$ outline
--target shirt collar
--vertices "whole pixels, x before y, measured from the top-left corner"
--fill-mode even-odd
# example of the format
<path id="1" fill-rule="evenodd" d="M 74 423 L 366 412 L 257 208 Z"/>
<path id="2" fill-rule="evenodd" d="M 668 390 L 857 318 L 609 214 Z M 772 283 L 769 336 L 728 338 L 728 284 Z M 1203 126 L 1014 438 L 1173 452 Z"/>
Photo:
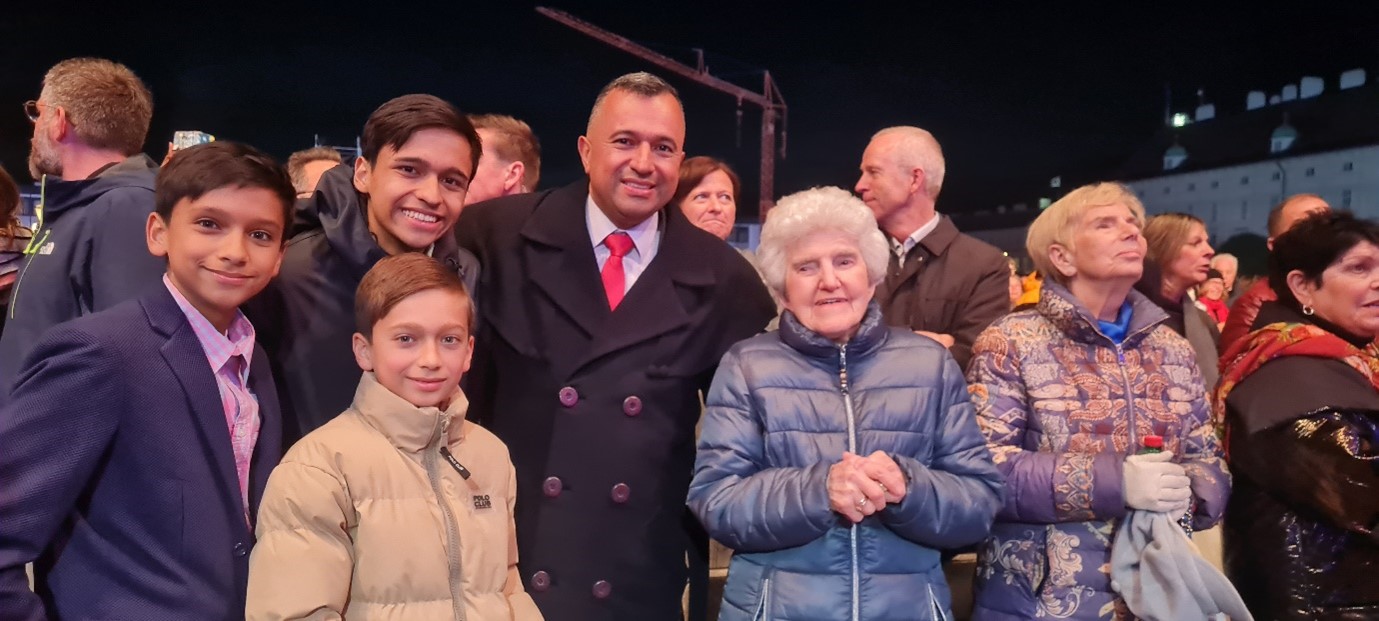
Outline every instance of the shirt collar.
<path id="1" fill-rule="evenodd" d="M 934 216 L 925 224 L 911 234 L 907 239 L 902 242 L 890 239 L 892 251 L 899 256 L 905 256 L 928 235 L 934 231 L 937 227 L 942 216 L 936 212 Z"/>
<path id="2" fill-rule="evenodd" d="M 634 252 L 638 253 L 639 258 L 643 256 L 644 251 L 655 246 L 661 218 L 659 210 L 655 216 L 647 218 L 642 222 L 630 228 L 624 229 L 618 228 L 595 203 L 591 194 L 586 200 L 586 222 L 592 246 L 597 248 L 609 234 L 618 231 L 626 232 L 631 238 L 634 243 Z"/>
<path id="3" fill-rule="evenodd" d="M 236 309 L 234 318 L 226 334 L 219 332 L 202 313 L 192 305 L 171 281 L 165 273 L 162 281 L 183 313 L 200 341 L 213 371 L 219 371 L 234 355 L 243 356 L 244 364 L 242 373 L 247 376 L 254 348 L 256 334 L 252 325 L 240 310 Z"/>

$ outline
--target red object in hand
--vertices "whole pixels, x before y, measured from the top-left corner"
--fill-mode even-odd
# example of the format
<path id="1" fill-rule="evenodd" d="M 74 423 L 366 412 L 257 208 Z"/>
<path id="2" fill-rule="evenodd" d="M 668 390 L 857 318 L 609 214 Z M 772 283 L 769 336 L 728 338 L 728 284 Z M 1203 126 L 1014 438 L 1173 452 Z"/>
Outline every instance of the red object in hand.
<path id="1" fill-rule="evenodd" d="M 1142 446 L 1144 450 L 1141 452 L 1160 452 L 1163 448 L 1163 437 L 1156 435 L 1150 435 L 1142 437 Z"/>

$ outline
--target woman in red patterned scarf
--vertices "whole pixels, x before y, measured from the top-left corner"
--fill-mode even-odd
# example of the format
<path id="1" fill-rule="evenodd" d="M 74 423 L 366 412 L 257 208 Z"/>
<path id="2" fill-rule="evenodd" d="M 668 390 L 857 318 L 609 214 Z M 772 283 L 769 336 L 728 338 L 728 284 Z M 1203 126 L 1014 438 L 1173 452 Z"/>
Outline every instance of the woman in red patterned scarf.
<path id="1" fill-rule="evenodd" d="M 1225 419 L 1227 447 L 1235 485 L 1227 510 L 1225 539 L 1227 571 L 1257 619 L 1379 619 L 1379 539 L 1374 530 L 1379 519 L 1379 356 L 1374 341 L 1379 332 L 1379 225 L 1342 212 L 1313 214 L 1276 239 L 1270 259 L 1270 283 L 1280 299 L 1261 308 L 1252 333 L 1234 344 L 1222 358 L 1221 381 L 1214 396 L 1215 413 Z"/>

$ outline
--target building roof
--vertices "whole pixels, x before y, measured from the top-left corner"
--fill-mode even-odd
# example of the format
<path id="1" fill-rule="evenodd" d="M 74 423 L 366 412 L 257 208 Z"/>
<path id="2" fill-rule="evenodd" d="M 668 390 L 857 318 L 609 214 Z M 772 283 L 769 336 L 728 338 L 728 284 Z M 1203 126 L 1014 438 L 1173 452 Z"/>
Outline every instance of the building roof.
<path id="1" fill-rule="evenodd" d="M 1216 117 L 1178 127 L 1165 127 L 1133 153 L 1117 172 L 1117 178 L 1130 181 L 1342 149 L 1379 143 L 1379 82 L 1343 90 L 1330 90 L 1312 98 L 1298 99 L 1234 113 L 1227 112 Z M 1296 130 L 1297 137 L 1289 149 L 1277 153 L 1269 152 L 1274 131 L 1286 123 Z M 1187 151 L 1187 161 L 1168 171 L 1164 171 L 1164 157 L 1175 142 Z"/>

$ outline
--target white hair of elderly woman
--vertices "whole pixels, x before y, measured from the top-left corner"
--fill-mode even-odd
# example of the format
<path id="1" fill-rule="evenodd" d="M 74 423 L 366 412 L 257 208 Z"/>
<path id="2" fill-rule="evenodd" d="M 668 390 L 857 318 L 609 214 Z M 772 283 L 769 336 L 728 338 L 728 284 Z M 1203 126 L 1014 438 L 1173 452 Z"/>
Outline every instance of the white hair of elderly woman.
<path id="1" fill-rule="evenodd" d="M 869 284 L 876 285 L 885 277 L 889 259 L 889 246 L 883 234 L 878 228 L 871 210 L 858 198 L 849 192 L 837 187 L 827 186 L 809 189 L 783 197 L 769 212 L 761 233 L 757 254 L 758 263 L 766 284 L 779 297 L 783 298 L 789 250 L 795 244 L 814 233 L 825 232 L 842 234 L 854 240 L 869 277 Z"/>

